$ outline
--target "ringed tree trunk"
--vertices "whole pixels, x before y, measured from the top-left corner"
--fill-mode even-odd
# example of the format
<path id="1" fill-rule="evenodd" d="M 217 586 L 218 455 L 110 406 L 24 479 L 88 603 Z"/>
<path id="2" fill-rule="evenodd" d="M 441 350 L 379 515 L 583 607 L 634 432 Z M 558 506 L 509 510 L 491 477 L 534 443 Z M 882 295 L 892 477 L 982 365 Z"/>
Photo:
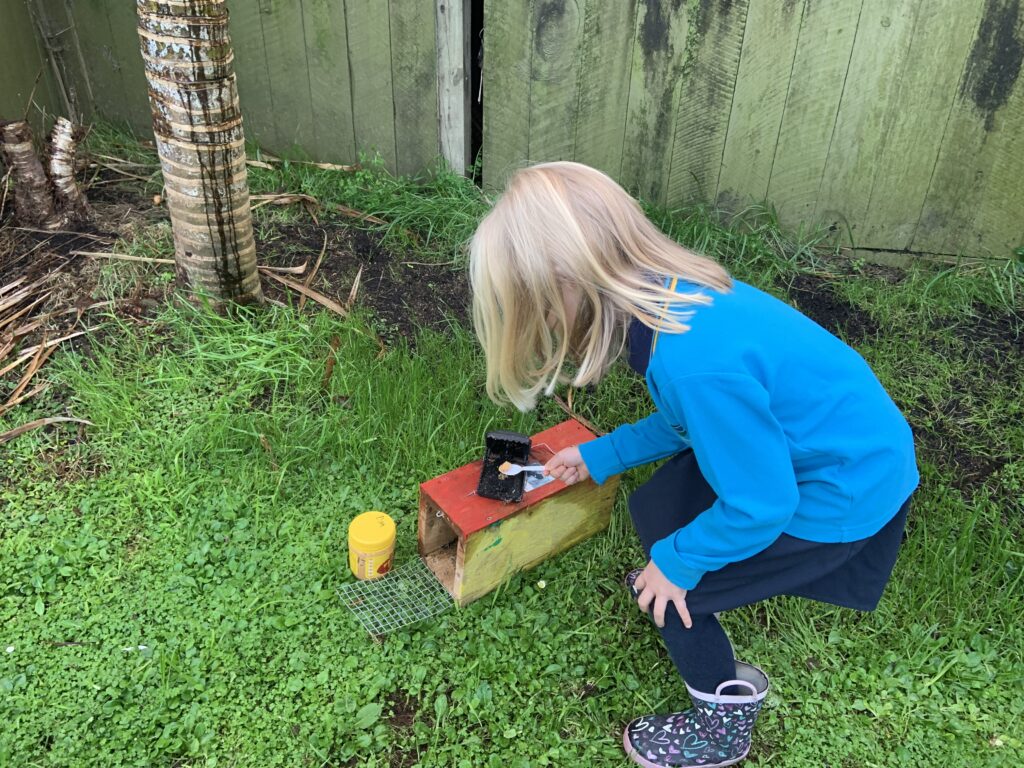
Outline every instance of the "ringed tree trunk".
<path id="1" fill-rule="evenodd" d="M 49 182 L 43 166 L 34 148 L 30 126 L 26 121 L 0 122 L 0 142 L 7 164 L 12 171 L 16 219 L 22 226 L 57 228 L 54 204 Z"/>
<path id="2" fill-rule="evenodd" d="M 138 27 L 148 83 L 155 138 L 161 164 L 174 236 L 176 265 L 179 280 L 194 292 L 210 296 L 217 302 L 261 303 L 263 299 L 258 273 L 248 190 L 244 140 L 225 0 L 137 0 Z"/>

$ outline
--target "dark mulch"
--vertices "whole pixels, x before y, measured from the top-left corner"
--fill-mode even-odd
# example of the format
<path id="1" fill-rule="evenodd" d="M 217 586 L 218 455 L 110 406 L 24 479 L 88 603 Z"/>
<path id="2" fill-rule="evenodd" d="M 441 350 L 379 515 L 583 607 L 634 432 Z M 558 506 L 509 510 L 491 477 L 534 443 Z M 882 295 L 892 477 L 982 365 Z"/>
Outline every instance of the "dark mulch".
<path id="1" fill-rule="evenodd" d="M 869 314 L 838 294 L 834 288 L 826 279 L 810 274 L 801 274 L 794 278 L 788 289 L 788 296 L 798 309 L 821 326 L 851 343 L 855 343 L 874 336 L 878 333 L 879 327 Z"/>
<path id="2" fill-rule="evenodd" d="M 342 304 L 346 304 L 355 277 L 362 267 L 357 303 L 371 310 L 386 338 L 399 334 L 411 341 L 420 327 L 443 331 L 453 321 L 464 326 L 468 321 L 468 283 L 465 270 L 448 264 L 425 263 L 407 255 L 398 253 L 383 242 L 382 234 L 353 227 L 347 220 L 322 219 L 319 225 L 311 221 L 279 226 L 258 240 L 260 263 L 271 266 L 296 266 L 308 262 L 306 274 L 313 268 L 326 239 L 327 245 L 324 259 L 311 286 Z M 280 301 L 296 300 L 293 293 L 271 279 L 263 279 L 267 295 Z M 305 276 L 296 276 L 295 280 L 304 282 Z"/>

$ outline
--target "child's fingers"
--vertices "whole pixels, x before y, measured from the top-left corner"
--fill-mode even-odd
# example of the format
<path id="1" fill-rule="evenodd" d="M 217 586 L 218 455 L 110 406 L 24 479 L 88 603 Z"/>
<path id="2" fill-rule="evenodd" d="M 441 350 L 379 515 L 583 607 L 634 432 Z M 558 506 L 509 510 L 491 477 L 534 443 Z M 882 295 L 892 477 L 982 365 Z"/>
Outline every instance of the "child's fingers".
<path id="1" fill-rule="evenodd" d="M 685 598 L 679 597 L 673 598 L 673 602 L 682 620 L 683 625 L 688 629 L 692 628 L 692 620 L 687 608 Z"/>
<path id="2" fill-rule="evenodd" d="M 665 611 L 668 602 L 664 596 L 658 595 L 654 602 L 653 616 L 655 623 L 659 628 L 663 628 L 665 625 Z"/>

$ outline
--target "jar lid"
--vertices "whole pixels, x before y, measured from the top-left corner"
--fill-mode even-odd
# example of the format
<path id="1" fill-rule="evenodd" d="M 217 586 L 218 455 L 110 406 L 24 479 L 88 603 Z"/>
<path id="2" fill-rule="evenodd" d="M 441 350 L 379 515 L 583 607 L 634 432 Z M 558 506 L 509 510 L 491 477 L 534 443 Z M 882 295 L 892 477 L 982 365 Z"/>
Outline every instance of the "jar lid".
<path id="1" fill-rule="evenodd" d="M 386 513 L 379 511 L 369 511 L 359 515 L 353 519 L 349 525 L 349 542 L 365 549 L 382 549 L 391 544 L 395 536 L 396 530 L 396 524 Z"/>

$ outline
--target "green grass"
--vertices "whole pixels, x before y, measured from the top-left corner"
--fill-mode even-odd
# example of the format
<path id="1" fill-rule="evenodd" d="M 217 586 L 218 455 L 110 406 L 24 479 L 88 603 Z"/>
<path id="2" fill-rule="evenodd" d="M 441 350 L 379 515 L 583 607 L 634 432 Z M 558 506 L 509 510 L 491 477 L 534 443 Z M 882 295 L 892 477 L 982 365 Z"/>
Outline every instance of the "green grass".
<path id="1" fill-rule="evenodd" d="M 619 587 L 621 574 L 641 557 L 624 505 L 626 491 L 649 475 L 649 468 L 628 473 L 609 531 L 542 565 L 472 605 L 374 643 L 342 606 L 336 591 L 347 577 L 345 531 L 349 519 L 366 509 L 385 509 L 399 521 L 398 561 L 415 557 L 416 484 L 479 456 L 483 432 L 495 426 L 533 432 L 564 418 L 549 402 L 528 416 L 492 406 L 482 394 L 482 360 L 470 333 L 429 334 L 381 354 L 364 321 L 274 307 L 222 317 L 171 305 L 144 331 L 109 318 L 104 339 L 88 354 L 59 354 L 47 370 L 55 388 L 0 420 L 0 431 L 63 409 L 94 424 L 80 433 L 73 424 L 30 433 L 1 448 L 0 477 L 0 766 L 624 766 L 620 729 L 633 715 L 682 705 L 686 694 L 654 632 Z M 1001 377 L 979 367 L 978 348 L 952 330 L 986 305 L 1020 310 L 1019 279 L 1010 270 L 941 271 L 921 265 L 896 285 L 866 269 L 833 283 L 883 329 L 859 347 L 891 392 L 925 429 L 942 430 L 971 451 L 1009 458 L 993 476 L 971 491 L 956 487 L 955 469 L 933 453 L 922 454 L 923 482 L 897 569 L 879 610 L 866 615 L 796 599 L 778 599 L 723 616 L 739 655 L 766 668 L 774 682 L 749 764 L 788 766 L 1002 766 L 1024 761 L 1023 548 L 1024 442 L 1020 359 Z M 416 234 L 414 246 L 452 259 L 483 205 L 472 187 L 452 179 L 414 184 L 369 171 L 345 175 L 294 165 L 253 181 L 264 189 L 291 189 L 372 211 Z M 801 270 L 839 270 L 811 245 L 786 239 L 766 212 L 726 229 L 709 210 L 651 213 L 674 235 L 724 260 L 735 273 L 777 292 Z M 606 428 L 636 417 L 649 407 L 638 379 L 617 368 L 596 391 L 577 393 L 580 412 Z M 111 293 L 134 284 L 134 265 L 110 265 L 102 289 Z M 330 338 L 340 338 L 337 367 L 326 392 L 320 386 Z M 165 232 L 128 245 L 141 254 L 167 248 Z M 394 719 L 395 708 L 416 710 L 410 723 Z"/>

